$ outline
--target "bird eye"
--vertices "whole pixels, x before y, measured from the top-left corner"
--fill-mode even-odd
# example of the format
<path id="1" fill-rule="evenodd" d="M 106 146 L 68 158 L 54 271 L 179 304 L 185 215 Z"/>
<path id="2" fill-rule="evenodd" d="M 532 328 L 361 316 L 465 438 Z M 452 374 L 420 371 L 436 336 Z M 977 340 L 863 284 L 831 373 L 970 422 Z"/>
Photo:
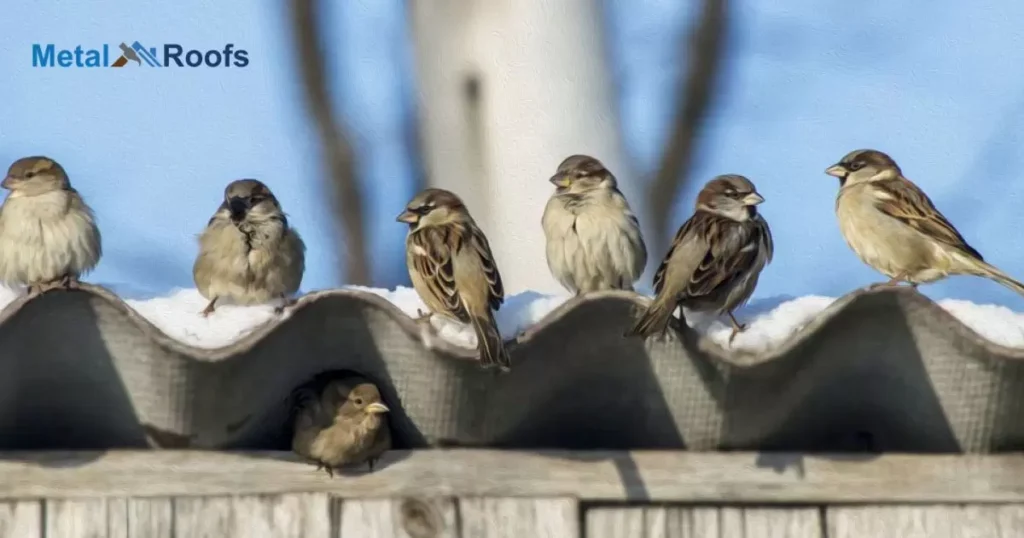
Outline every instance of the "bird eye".
<path id="1" fill-rule="evenodd" d="M 735 189 L 729 188 L 725 190 L 725 194 L 728 196 L 735 196 L 737 193 Z"/>
<path id="2" fill-rule="evenodd" d="M 27 178 L 31 178 L 35 176 L 37 172 L 31 171 L 28 172 L 26 172 L 25 177 Z"/>
<path id="3" fill-rule="evenodd" d="M 361 398 L 356 398 L 355 397 L 354 402 L 356 405 L 362 405 L 363 403 L 363 399 Z"/>
<path id="4" fill-rule="evenodd" d="M 855 161 L 849 165 L 850 170 L 855 171 L 859 170 L 865 166 L 865 163 L 862 161 Z"/>

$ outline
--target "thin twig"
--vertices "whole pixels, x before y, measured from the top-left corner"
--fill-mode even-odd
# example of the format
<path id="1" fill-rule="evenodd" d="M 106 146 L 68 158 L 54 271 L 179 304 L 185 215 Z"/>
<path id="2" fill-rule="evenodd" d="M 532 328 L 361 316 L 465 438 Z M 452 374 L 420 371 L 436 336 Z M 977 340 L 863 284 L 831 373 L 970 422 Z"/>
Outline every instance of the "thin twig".
<path id="1" fill-rule="evenodd" d="M 345 282 L 351 284 L 370 285 L 368 259 L 366 250 L 361 187 L 357 178 L 354 152 L 343 128 L 336 120 L 330 98 L 324 64 L 323 47 L 317 22 L 320 18 L 318 0 L 292 0 L 293 29 L 295 42 L 296 62 L 299 67 L 306 96 L 307 111 L 317 128 L 328 173 L 326 179 L 327 187 L 332 194 L 334 215 L 344 241 L 345 253 Z"/>
<path id="2" fill-rule="evenodd" d="M 649 192 L 649 205 L 652 216 L 653 241 L 650 242 L 655 252 L 664 252 L 668 242 L 669 217 L 676 200 L 689 178 L 695 147 L 699 140 L 704 118 L 710 108 L 717 76 L 721 66 L 727 28 L 727 0 L 705 0 L 699 20 L 686 41 L 689 46 L 689 68 L 687 77 L 681 93 L 673 126 L 661 160 L 659 169 Z"/>

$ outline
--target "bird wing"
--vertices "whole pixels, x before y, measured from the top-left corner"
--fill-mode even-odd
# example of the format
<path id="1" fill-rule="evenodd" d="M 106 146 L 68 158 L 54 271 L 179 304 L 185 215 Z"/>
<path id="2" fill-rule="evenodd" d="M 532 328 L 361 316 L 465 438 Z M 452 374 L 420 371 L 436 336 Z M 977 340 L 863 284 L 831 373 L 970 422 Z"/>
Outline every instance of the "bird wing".
<path id="1" fill-rule="evenodd" d="M 470 313 L 465 302 L 459 293 L 456 276 L 455 259 L 461 256 L 472 256 L 464 259 L 478 265 L 487 284 L 487 303 L 492 310 L 497 310 L 503 302 L 504 294 L 502 281 L 486 238 L 473 223 L 453 223 L 442 226 L 430 226 L 409 234 L 410 247 L 419 254 L 410 257 L 415 269 L 422 277 L 428 291 L 447 312 L 464 322 L 470 322 Z"/>
<path id="2" fill-rule="evenodd" d="M 284 276 L 285 278 L 284 287 L 290 295 L 296 293 L 300 287 L 305 268 L 305 254 L 306 248 L 304 243 L 297 231 L 293 228 L 287 227 L 285 231 L 284 242 L 279 252 L 279 256 L 285 267 Z"/>
<path id="3" fill-rule="evenodd" d="M 759 257 L 765 257 L 764 264 L 771 260 L 774 246 L 766 221 L 759 215 L 750 221 L 741 223 L 699 210 L 680 228 L 673 242 L 673 250 L 677 245 L 698 242 L 704 245 L 704 249 L 690 254 L 699 257 L 682 294 L 689 297 L 699 297 L 711 295 L 721 286 L 744 274 L 757 263 Z M 655 277 L 655 289 L 660 291 L 666 264 L 664 261 Z M 752 226 L 751 230 L 744 230 L 744 226 Z M 673 254 L 671 250 L 666 260 Z"/>
<path id="4" fill-rule="evenodd" d="M 877 209 L 933 239 L 983 261 L 981 254 L 967 243 L 960 233 L 938 210 L 926 194 L 910 180 L 901 177 L 873 183 Z"/>
<path id="5" fill-rule="evenodd" d="M 462 247 L 462 240 L 452 226 L 431 226 L 412 232 L 409 236 L 410 247 L 415 253 L 409 260 L 421 277 L 426 289 L 436 304 L 441 305 L 445 311 L 461 321 L 469 323 L 470 319 L 469 314 L 459 295 L 455 280 L 453 253 Z"/>
<path id="6" fill-rule="evenodd" d="M 758 237 L 761 247 L 759 251 L 765 258 L 764 263 L 766 265 L 772 261 L 774 250 L 774 244 L 771 232 L 767 222 L 759 212 L 754 220 Z"/>
<path id="7" fill-rule="evenodd" d="M 691 217 L 678 229 L 670 246 L 655 274 L 653 280 L 655 293 L 660 295 L 665 286 L 672 282 L 677 282 L 682 278 L 689 280 L 697 267 L 698 261 L 705 257 L 708 247 L 699 233 L 698 213 Z M 676 278 L 669 278 L 669 272 Z"/>
<path id="8" fill-rule="evenodd" d="M 292 448 L 301 455 L 308 457 L 312 457 L 313 444 L 322 430 L 330 425 L 333 418 L 324 410 L 321 394 L 316 387 L 304 386 L 294 390 L 291 396 L 292 402 L 291 410 L 293 431 Z"/>
<path id="9" fill-rule="evenodd" d="M 465 226 L 470 238 L 469 242 L 477 255 L 488 286 L 488 303 L 491 309 L 497 311 L 504 302 L 504 293 L 502 280 L 485 235 L 477 226 L 470 224 Z"/>
<path id="10" fill-rule="evenodd" d="M 687 290 L 687 295 L 694 297 L 710 295 L 720 286 L 746 271 L 756 260 L 758 253 L 757 243 L 753 241 L 744 242 L 741 237 L 740 224 L 723 218 L 708 215 L 705 221 L 707 242 L 711 247 L 694 272 Z"/>
<path id="11" fill-rule="evenodd" d="M 226 201 L 223 201 L 208 221 L 207 227 L 208 226 L 212 225 L 218 218 L 222 219 L 226 219 L 228 212 L 228 205 Z"/>

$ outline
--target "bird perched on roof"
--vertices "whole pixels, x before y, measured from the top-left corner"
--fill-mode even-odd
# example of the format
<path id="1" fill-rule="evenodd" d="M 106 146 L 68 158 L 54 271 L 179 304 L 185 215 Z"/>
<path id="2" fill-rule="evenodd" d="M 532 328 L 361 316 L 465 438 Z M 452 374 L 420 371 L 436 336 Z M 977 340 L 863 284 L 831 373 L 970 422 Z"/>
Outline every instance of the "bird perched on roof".
<path id="1" fill-rule="evenodd" d="M 349 379 L 335 379 L 329 381 L 319 390 L 303 387 L 296 391 L 292 446 L 294 452 L 318 464 L 318 470 L 324 467 L 331 477 L 335 469 L 345 466 L 366 463 L 372 472 L 376 460 L 391 447 L 391 434 L 385 416 L 390 410 L 383 402 L 378 387 L 371 382 L 359 382 Z"/>
<path id="2" fill-rule="evenodd" d="M 217 302 L 226 299 L 241 305 L 263 304 L 276 300 L 290 301 L 299 288 L 304 271 L 305 245 L 297 232 L 289 223 L 278 201 L 266 185 L 254 179 L 244 179 L 231 182 L 224 191 L 224 200 L 199 237 L 200 250 L 194 264 L 193 274 L 198 290 L 210 302 L 201 313 L 204 317 L 214 312 Z"/>
<path id="3" fill-rule="evenodd" d="M 733 316 L 733 310 L 745 303 L 754 292 L 760 273 L 773 257 L 773 240 L 767 223 L 755 207 L 764 201 L 750 180 L 740 175 L 720 175 L 708 182 L 698 195 L 694 215 L 681 226 L 654 277 L 655 298 L 630 332 L 645 337 L 664 331 L 673 312 L 679 306 L 696 311 L 713 312 L 717 315 L 728 314 L 733 326 L 730 341 L 746 327 Z"/>
<path id="4" fill-rule="evenodd" d="M 11 165 L 0 186 L 10 191 L 0 210 L 0 281 L 12 286 L 28 285 L 30 295 L 56 288 L 77 288 L 79 277 L 93 269 L 102 256 L 101 237 L 92 211 L 77 191 L 73 188 L 63 167 L 51 158 L 40 156 L 20 158 Z"/>
<path id="5" fill-rule="evenodd" d="M 638 221 L 625 198 L 618 188 L 615 176 L 597 159 L 584 155 L 572 155 L 561 162 L 550 180 L 557 188 L 546 205 L 542 218 L 542 226 L 545 234 L 547 263 L 554 277 L 569 291 L 576 294 L 601 290 L 632 290 L 634 283 L 643 273 L 647 260 L 647 252 Z"/>
<path id="6" fill-rule="evenodd" d="M 949 275 L 973 275 L 989 278 L 1024 296 L 1024 285 L 984 260 L 981 254 L 969 245 L 953 225 L 944 217 L 920 188 L 904 176 L 900 168 L 891 157 L 880 151 L 864 149 L 850 152 L 836 164 L 825 170 L 826 174 L 839 178 L 840 186 L 835 208 L 841 231 L 848 245 L 863 262 L 890 278 L 888 282 L 872 285 L 877 286 L 896 285 L 905 281 L 913 286 L 938 280 Z"/>
<path id="7" fill-rule="evenodd" d="M 432 314 L 439 314 L 471 325 L 477 338 L 481 366 L 488 367 L 496 365 L 503 370 L 510 369 L 510 360 L 492 311 L 498 310 L 504 299 L 503 285 L 487 240 L 458 196 L 446 190 L 430 188 L 416 195 L 396 220 L 409 224 L 406 246 L 407 264 L 413 286 Z"/>

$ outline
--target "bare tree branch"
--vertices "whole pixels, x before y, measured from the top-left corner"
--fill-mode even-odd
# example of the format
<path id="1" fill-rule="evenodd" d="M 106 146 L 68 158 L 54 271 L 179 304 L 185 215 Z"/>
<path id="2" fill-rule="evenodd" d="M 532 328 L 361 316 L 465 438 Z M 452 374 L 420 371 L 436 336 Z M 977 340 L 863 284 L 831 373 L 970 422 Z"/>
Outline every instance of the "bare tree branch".
<path id="1" fill-rule="evenodd" d="M 329 173 L 326 180 L 333 199 L 333 208 L 337 225 L 344 239 L 345 255 L 345 276 L 347 284 L 370 285 L 368 258 L 366 248 L 361 187 L 356 176 L 354 152 L 343 129 L 336 120 L 330 98 L 325 71 L 323 49 L 318 26 L 320 4 L 317 0 L 292 0 L 292 11 L 296 58 L 306 95 L 307 112 L 316 125 L 326 166 Z"/>
<path id="2" fill-rule="evenodd" d="M 687 182 L 695 150 L 706 114 L 710 107 L 716 81 L 721 66 L 727 28 L 727 0 L 704 0 L 701 14 L 694 29 L 687 40 L 689 47 L 689 67 L 687 77 L 681 93 L 674 123 L 662 157 L 659 169 L 649 192 L 649 207 L 652 214 L 652 230 L 654 234 L 650 243 L 654 252 L 664 252 L 668 244 L 669 216 L 677 198 Z"/>

